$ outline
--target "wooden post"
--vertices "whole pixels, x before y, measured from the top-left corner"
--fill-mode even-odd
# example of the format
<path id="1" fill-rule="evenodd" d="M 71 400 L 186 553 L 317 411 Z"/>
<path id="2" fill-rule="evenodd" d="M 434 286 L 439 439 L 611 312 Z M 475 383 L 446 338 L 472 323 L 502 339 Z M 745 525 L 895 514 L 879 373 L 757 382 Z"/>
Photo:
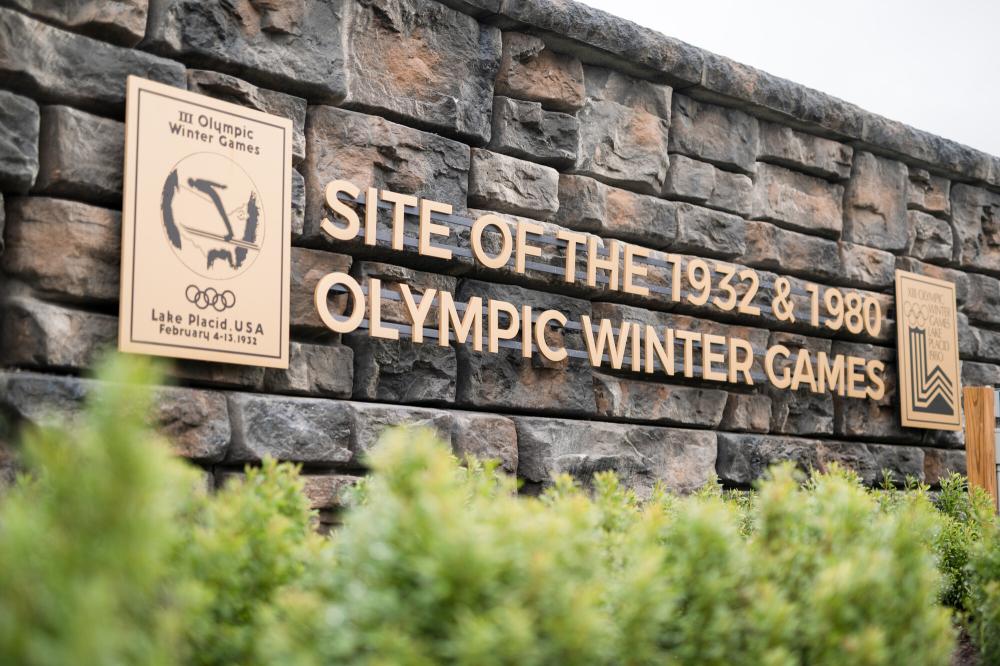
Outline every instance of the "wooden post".
<path id="1" fill-rule="evenodd" d="M 994 388 L 990 387 L 968 387 L 963 390 L 965 421 L 965 441 L 969 484 L 984 488 L 992 496 L 996 507 L 998 496 L 996 460 L 996 421 Z"/>

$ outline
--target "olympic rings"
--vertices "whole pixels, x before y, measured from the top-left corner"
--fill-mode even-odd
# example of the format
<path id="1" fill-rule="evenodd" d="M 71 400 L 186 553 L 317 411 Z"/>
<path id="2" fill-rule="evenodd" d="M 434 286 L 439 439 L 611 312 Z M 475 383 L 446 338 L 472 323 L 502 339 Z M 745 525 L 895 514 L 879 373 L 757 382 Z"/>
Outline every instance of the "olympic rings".
<path id="1" fill-rule="evenodd" d="M 185 289 L 185 295 L 188 301 L 203 310 L 209 307 L 213 308 L 218 312 L 222 312 L 234 306 L 236 302 L 235 294 L 231 291 L 227 290 L 220 292 L 210 286 L 204 290 L 192 284 Z"/>

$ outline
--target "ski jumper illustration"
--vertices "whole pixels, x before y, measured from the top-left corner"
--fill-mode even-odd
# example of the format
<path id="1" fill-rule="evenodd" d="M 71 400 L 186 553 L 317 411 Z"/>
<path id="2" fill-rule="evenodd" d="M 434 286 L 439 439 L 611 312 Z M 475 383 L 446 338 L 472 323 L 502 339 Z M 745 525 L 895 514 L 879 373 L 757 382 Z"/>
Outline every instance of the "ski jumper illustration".
<path id="1" fill-rule="evenodd" d="M 217 190 L 222 189 L 227 189 L 226 185 L 217 183 L 204 179 L 188 178 L 188 186 L 203 193 L 210 197 L 214 204 L 227 229 L 227 233 L 224 239 L 226 242 L 233 240 L 233 229 L 228 216 Z"/>

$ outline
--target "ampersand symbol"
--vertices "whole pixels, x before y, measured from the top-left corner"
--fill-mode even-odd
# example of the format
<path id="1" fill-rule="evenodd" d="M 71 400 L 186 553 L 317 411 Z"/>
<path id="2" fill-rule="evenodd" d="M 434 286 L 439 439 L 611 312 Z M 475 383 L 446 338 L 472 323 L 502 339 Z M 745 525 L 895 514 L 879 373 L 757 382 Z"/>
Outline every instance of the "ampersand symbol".
<path id="1" fill-rule="evenodd" d="M 794 305 L 789 298 L 791 287 L 789 280 L 784 277 L 778 277 L 774 284 L 776 295 L 772 302 L 772 309 L 777 319 L 781 321 L 795 322 L 794 309 Z"/>

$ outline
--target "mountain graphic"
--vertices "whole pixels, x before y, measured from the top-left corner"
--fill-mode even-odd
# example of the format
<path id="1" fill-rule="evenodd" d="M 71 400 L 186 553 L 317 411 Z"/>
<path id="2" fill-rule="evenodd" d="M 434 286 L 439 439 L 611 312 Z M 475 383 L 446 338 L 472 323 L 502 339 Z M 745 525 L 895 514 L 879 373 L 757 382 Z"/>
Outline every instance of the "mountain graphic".
<path id="1" fill-rule="evenodd" d="M 954 384 L 939 364 L 928 370 L 929 363 L 927 358 L 926 329 L 910 326 L 908 330 L 910 345 L 910 369 L 913 407 L 915 411 L 934 414 L 949 415 L 954 414 Z"/>

